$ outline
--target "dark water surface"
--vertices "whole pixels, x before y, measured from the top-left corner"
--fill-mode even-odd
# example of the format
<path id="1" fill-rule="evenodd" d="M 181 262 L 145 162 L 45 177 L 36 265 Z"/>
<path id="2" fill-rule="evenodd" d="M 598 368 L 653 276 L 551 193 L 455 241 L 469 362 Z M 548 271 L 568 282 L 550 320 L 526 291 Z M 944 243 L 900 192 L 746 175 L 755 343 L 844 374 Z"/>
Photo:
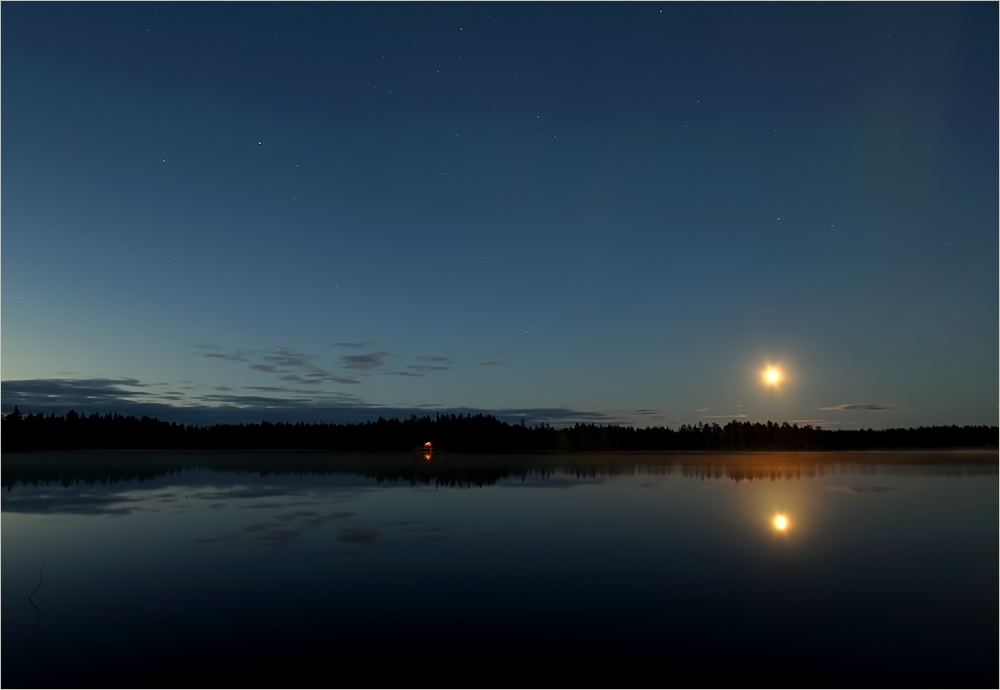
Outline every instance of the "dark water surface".
<path id="1" fill-rule="evenodd" d="M 703 455 L 441 456 L 255 452 L 80 452 L 5 454 L 2 469 L 2 682 L 3 686 L 204 685 L 599 685 L 994 686 L 998 683 L 998 479 L 996 452 Z M 779 514 L 789 521 L 782 531 L 773 522 Z"/>

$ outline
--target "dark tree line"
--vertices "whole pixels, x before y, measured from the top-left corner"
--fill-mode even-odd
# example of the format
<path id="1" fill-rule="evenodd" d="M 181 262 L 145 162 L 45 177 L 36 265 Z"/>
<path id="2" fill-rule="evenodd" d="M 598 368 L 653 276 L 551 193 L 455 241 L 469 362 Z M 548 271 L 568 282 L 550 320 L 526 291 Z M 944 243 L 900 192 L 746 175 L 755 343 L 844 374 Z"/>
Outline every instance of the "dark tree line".
<path id="1" fill-rule="evenodd" d="M 65 416 L 37 414 L 23 415 L 18 409 L 2 418 L 2 451 L 113 448 L 150 449 L 318 449 L 356 451 L 406 451 L 430 441 L 435 448 L 458 452 L 629 451 L 688 450 L 771 451 L 887 449 L 906 448 L 997 448 L 997 426 L 946 426 L 888 429 L 829 430 L 810 426 L 732 421 L 723 426 L 712 424 L 681 425 L 677 430 L 664 427 L 635 428 L 630 426 L 581 424 L 559 429 L 543 423 L 534 426 L 508 423 L 489 415 L 445 415 L 384 419 L 356 424 L 298 423 L 221 424 L 209 426 L 185 425 L 151 418 L 105 414 L 80 415 L 71 409 Z"/>

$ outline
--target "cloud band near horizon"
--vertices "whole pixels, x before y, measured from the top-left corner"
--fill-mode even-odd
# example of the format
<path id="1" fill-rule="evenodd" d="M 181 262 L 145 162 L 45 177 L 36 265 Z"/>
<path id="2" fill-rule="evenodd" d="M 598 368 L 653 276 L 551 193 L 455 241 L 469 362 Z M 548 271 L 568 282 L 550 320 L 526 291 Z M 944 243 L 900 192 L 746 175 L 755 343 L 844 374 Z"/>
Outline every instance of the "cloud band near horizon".
<path id="1" fill-rule="evenodd" d="M 260 421 L 354 423 L 373 421 L 381 417 L 408 418 L 413 415 L 420 417 L 430 414 L 489 414 L 507 422 L 546 423 L 556 425 L 570 425 L 578 422 L 604 424 L 627 423 L 623 416 L 610 413 L 558 408 L 484 409 L 422 406 L 418 407 L 391 406 L 368 403 L 353 395 L 341 393 L 308 393 L 278 386 L 247 386 L 241 388 L 260 394 L 241 394 L 226 386 L 213 387 L 210 392 L 197 393 L 163 384 L 147 384 L 133 378 L 91 378 L 87 379 L 27 379 L 0 382 L 1 409 L 4 414 L 12 412 L 16 404 L 23 413 L 66 414 L 71 408 L 82 414 L 117 414 L 155 417 L 163 420 L 189 424 L 248 423 Z"/>

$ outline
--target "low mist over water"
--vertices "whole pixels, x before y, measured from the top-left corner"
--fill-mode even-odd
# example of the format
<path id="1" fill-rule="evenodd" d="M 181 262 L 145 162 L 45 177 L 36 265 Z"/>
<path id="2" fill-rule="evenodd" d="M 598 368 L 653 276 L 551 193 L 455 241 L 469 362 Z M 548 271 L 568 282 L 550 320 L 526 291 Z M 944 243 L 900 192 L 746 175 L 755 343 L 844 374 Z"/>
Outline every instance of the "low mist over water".
<path id="1" fill-rule="evenodd" d="M 997 469 L 995 453 L 461 455 L 234 452 L 97 452 L 9 454 L 4 459 L 2 545 L 3 685 L 174 685 L 586 684 L 618 685 L 986 685 L 995 683 L 997 663 Z"/>

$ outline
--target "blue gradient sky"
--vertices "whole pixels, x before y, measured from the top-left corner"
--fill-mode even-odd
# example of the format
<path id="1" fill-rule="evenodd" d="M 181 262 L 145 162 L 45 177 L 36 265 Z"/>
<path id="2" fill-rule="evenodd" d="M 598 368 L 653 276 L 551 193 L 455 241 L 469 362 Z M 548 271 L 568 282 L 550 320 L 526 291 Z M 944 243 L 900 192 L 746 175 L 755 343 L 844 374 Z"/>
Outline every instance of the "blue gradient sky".
<path id="1" fill-rule="evenodd" d="M 174 419 L 354 419 L 414 409 L 481 409 L 559 422 L 581 419 L 669 425 L 707 421 L 811 420 L 830 427 L 997 423 L 998 341 L 998 10 L 996 4 L 212 4 L 5 4 L 2 9 L 2 408 L 151 411 Z M 788 379 L 778 390 L 764 390 L 758 375 L 768 361 L 783 365 Z"/>

